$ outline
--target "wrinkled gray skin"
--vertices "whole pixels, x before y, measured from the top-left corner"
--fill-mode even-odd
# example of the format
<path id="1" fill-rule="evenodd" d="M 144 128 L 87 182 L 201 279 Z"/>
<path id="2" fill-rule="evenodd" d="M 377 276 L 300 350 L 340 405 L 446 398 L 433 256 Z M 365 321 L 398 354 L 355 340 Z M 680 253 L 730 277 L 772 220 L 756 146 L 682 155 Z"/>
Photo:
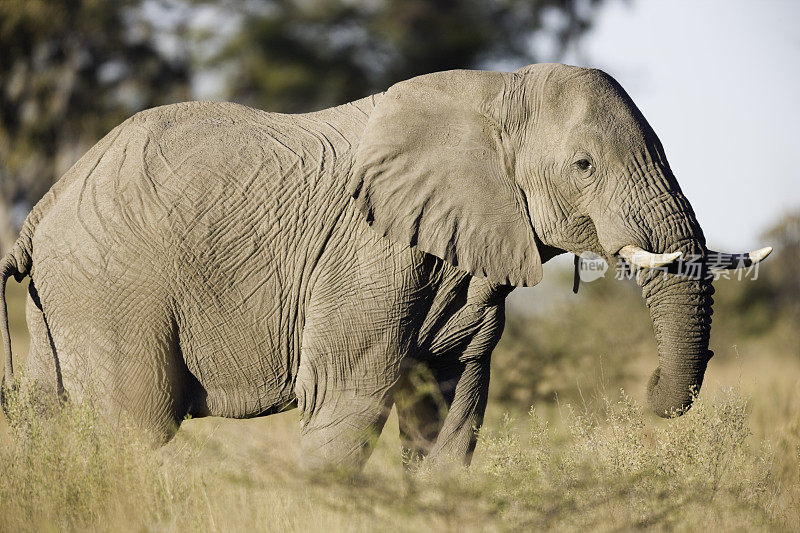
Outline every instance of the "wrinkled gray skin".
<path id="1" fill-rule="evenodd" d="M 302 115 L 273 114 L 229 103 L 184 103 L 143 111 L 121 124 L 89 151 L 33 209 L 15 246 L 2 265 L 4 277 L 33 278 L 26 313 L 33 344 L 27 373 L 43 386 L 72 399 L 84 398 L 88 388 L 112 421 L 125 415 L 167 441 L 185 416 L 256 417 L 298 405 L 301 412 L 301 456 L 307 465 L 363 465 L 392 405 L 397 404 L 404 446 L 417 453 L 469 462 L 487 399 L 490 355 L 504 328 L 504 299 L 516 285 L 535 285 L 542 276 L 542 263 L 560 253 L 590 250 L 610 259 L 626 244 L 657 252 L 707 253 L 703 233 L 667 162 L 659 140 L 623 89 L 603 71 L 543 63 L 512 72 L 444 71 L 399 83 L 384 93 L 335 108 Z M 652 278 L 640 274 L 639 281 L 654 324 L 661 363 L 648 384 L 649 405 L 660 415 L 690 406 L 692 389 L 700 388 L 709 353 L 712 284 L 671 274 Z"/>

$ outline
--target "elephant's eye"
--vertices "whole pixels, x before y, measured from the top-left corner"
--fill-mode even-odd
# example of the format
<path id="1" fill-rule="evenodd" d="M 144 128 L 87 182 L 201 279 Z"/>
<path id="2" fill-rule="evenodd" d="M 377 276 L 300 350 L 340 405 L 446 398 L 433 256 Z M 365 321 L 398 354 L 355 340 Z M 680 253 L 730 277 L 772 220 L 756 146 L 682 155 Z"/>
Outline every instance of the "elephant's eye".
<path id="1" fill-rule="evenodd" d="M 590 169 L 592 165 L 591 164 L 589 160 L 585 159 L 580 159 L 574 163 L 575 168 L 580 171 L 584 172 Z"/>

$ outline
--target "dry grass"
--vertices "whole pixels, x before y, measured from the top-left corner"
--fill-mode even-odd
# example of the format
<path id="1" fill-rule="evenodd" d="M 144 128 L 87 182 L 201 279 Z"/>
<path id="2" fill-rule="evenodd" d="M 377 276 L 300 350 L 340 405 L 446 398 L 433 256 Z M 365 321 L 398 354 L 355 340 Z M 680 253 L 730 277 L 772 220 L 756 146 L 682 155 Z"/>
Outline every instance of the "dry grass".
<path id="1" fill-rule="evenodd" d="M 617 530 L 642 527 L 692 529 L 699 523 L 715 529 L 775 530 L 795 528 L 799 515 L 797 436 L 780 444 L 794 448 L 793 466 L 781 463 L 789 457 L 775 451 L 775 443 L 752 442 L 747 403 L 734 388 L 703 397 L 686 417 L 667 423 L 652 418 L 625 394 L 596 413 L 563 409 L 544 416 L 533 411 L 519 424 L 506 416 L 484 431 L 474 464 L 470 469 L 434 470 L 423 464 L 409 479 L 402 479 L 395 443 L 383 442 L 366 472 L 358 478 L 310 477 L 296 472 L 290 450 L 296 438 L 292 414 L 259 423 L 200 421 L 188 424 L 177 440 L 161 450 L 150 450 L 132 433 L 106 430 L 87 407 L 69 406 L 49 418 L 42 417 L 35 403 L 23 397 L 16 404 L 11 438 L 0 452 L 0 530 L 266 530 L 457 530 L 540 528 Z"/>

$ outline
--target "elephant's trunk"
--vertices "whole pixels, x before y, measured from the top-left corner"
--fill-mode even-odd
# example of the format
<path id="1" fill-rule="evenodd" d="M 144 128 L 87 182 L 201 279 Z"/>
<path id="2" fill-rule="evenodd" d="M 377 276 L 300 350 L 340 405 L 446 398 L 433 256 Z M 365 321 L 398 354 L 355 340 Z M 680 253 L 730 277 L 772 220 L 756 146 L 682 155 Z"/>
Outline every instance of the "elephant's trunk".
<path id="1" fill-rule="evenodd" d="M 680 415 L 689 408 L 695 395 L 699 392 L 708 360 L 713 354 L 708 350 L 711 323 L 713 286 L 703 271 L 692 277 L 652 270 L 642 270 L 639 275 L 643 296 L 650 311 L 658 347 L 659 365 L 650 379 L 647 389 L 648 404 L 658 416 L 667 417 Z M 696 252 L 700 246 L 689 246 Z"/>

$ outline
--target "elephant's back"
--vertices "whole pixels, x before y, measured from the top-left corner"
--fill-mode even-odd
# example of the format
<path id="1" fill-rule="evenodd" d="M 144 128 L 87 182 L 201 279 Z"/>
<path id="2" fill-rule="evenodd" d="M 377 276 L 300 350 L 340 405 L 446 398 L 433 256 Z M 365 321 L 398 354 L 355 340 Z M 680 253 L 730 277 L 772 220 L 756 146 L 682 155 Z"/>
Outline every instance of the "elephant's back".
<path id="1" fill-rule="evenodd" d="M 80 258 L 88 270 L 104 265 L 102 258 L 92 256 L 92 250 L 102 254 L 113 249 L 140 247 L 143 260 L 153 254 L 171 257 L 166 268 L 182 260 L 197 262 L 206 250 L 210 258 L 243 256 L 262 244 L 274 251 L 291 246 L 294 238 L 286 232 L 322 209 L 313 197 L 335 157 L 335 147 L 325 145 L 303 117 L 266 113 L 232 103 L 190 102 L 149 109 L 130 118 L 76 163 L 48 194 L 48 208 L 34 234 L 34 244 L 63 256 Z"/>

